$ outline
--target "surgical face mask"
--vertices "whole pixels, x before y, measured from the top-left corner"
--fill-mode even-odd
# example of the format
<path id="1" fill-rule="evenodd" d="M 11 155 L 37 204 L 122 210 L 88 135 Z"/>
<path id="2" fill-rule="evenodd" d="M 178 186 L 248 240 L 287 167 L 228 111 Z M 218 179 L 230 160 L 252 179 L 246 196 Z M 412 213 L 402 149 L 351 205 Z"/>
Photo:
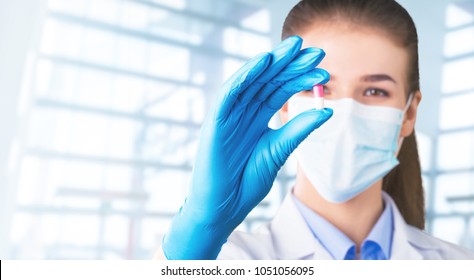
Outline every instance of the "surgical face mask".
<path id="1" fill-rule="evenodd" d="M 362 104 L 352 99 L 347 98 L 335 100 L 326 100 L 326 106 L 334 110 L 333 117 L 306 138 L 295 151 L 298 162 L 308 179 L 322 197 L 331 202 L 341 203 L 349 200 L 365 190 L 378 180 L 384 176 L 399 163 L 396 157 L 399 146 L 399 137 L 404 115 L 411 101 L 411 94 L 404 111 L 397 108 L 367 105 Z M 313 107 L 312 98 L 296 96 L 289 100 L 289 119 Z"/>

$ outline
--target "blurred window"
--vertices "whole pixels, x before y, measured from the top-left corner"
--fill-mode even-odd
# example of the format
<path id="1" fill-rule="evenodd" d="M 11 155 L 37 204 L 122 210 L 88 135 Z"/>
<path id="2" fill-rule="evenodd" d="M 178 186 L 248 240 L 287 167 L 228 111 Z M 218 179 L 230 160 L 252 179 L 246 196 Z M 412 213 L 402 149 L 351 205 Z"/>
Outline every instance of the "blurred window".
<path id="1" fill-rule="evenodd" d="M 199 128 L 220 84 L 249 58 L 271 48 L 269 11 L 260 5 L 230 1 L 142 0 L 49 0 L 33 64 L 28 97 L 22 106 L 28 108 L 24 125 L 21 164 L 17 171 L 18 191 L 17 209 L 11 233 L 13 258 L 96 259 L 149 259 L 158 247 L 171 218 L 183 203 L 197 146 Z M 257 210 L 255 220 L 269 219 L 272 213 L 264 215 Z M 273 196 L 276 205 L 280 201 Z"/>
<path id="2" fill-rule="evenodd" d="M 429 216 L 432 223 L 432 234 L 452 242 L 474 249 L 474 233 L 472 225 L 474 220 L 474 113 L 472 106 L 474 102 L 474 1 L 459 1 L 448 5 L 446 16 L 446 30 L 444 50 L 445 61 L 443 73 L 439 126 L 439 135 L 437 141 L 436 170 L 433 185 L 435 189 L 434 198 Z"/>

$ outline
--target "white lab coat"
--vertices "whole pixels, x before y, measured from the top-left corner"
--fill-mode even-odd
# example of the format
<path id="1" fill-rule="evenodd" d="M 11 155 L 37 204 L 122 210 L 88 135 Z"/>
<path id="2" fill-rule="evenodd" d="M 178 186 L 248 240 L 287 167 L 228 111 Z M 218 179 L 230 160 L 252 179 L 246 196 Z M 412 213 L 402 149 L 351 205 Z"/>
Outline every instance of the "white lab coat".
<path id="1" fill-rule="evenodd" d="M 288 195 L 283 202 L 277 214 L 272 221 L 253 233 L 234 231 L 223 246 L 217 259 L 236 259 L 240 260 L 251 259 L 301 260 L 314 259 L 319 260 L 332 259 L 332 257 L 314 236 L 294 203 L 293 199 Z M 474 259 L 474 252 L 431 236 L 416 228 L 406 224 L 395 204 L 388 194 L 383 193 L 386 205 L 391 205 L 393 211 L 394 231 L 392 243 L 391 259 Z"/>

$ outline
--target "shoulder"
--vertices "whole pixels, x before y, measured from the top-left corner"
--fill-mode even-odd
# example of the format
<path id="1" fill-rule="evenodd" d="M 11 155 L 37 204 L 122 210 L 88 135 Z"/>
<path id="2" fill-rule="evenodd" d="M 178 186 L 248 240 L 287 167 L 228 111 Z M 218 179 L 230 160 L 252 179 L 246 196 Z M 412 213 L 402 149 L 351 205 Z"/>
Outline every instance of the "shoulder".
<path id="1" fill-rule="evenodd" d="M 444 259 L 448 260 L 461 259 L 474 259 L 474 251 L 469 250 L 465 248 L 432 236 L 421 230 L 412 226 L 407 225 L 407 234 L 408 240 L 412 246 L 416 248 L 425 258 L 432 259 Z"/>
<path id="2" fill-rule="evenodd" d="M 388 194 L 383 193 L 384 200 L 390 205 L 392 205 L 394 222 L 394 235 L 392 243 L 392 253 L 396 251 L 396 259 L 444 259 L 448 260 L 461 259 L 474 259 L 474 252 L 462 247 L 445 241 L 432 236 L 421 230 L 406 223 L 394 202 Z"/>
<path id="3" fill-rule="evenodd" d="M 242 260 L 257 259 L 275 259 L 274 247 L 272 240 L 271 233 L 269 229 L 269 225 L 265 225 L 255 232 L 250 233 L 239 231 L 234 231 L 223 246 L 217 259 L 223 260 L 236 259 Z"/>

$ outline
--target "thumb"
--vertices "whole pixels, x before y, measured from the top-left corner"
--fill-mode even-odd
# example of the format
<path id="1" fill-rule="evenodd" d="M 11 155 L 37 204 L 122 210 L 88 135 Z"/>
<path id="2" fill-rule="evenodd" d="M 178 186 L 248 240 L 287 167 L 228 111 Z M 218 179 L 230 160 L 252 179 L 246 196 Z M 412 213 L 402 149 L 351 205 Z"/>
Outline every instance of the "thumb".
<path id="1" fill-rule="evenodd" d="M 282 166 L 286 161 L 289 156 L 308 135 L 327 121 L 333 114 L 333 110 L 329 108 L 325 108 L 322 110 L 318 110 L 312 109 L 304 112 L 298 115 L 281 128 L 274 131 L 273 141 L 271 141 L 271 150 L 274 151 L 275 158 L 277 165 Z"/>
<path id="2" fill-rule="evenodd" d="M 253 187 L 249 193 L 252 198 L 247 200 L 249 203 L 249 210 L 254 207 L 263 199 L 270 189 L 274 181 L 279 170 L 287 160 L 289 156 L 306 137 L 314 130 L 320 126 L 330 118 L 333 113 L 332 109 L 326 108 L 322 110 L 313 109 L 304 112 L 297 116 L 280 129 L 276 130 L 269 129 L 267 133 L 260 140 L 254 152 L 249 160 L 242 177 L 244 182 L 242 185 L 247 185 Z M 255 191 L 255 186 L 261 186 L 260 191 Z"/>

